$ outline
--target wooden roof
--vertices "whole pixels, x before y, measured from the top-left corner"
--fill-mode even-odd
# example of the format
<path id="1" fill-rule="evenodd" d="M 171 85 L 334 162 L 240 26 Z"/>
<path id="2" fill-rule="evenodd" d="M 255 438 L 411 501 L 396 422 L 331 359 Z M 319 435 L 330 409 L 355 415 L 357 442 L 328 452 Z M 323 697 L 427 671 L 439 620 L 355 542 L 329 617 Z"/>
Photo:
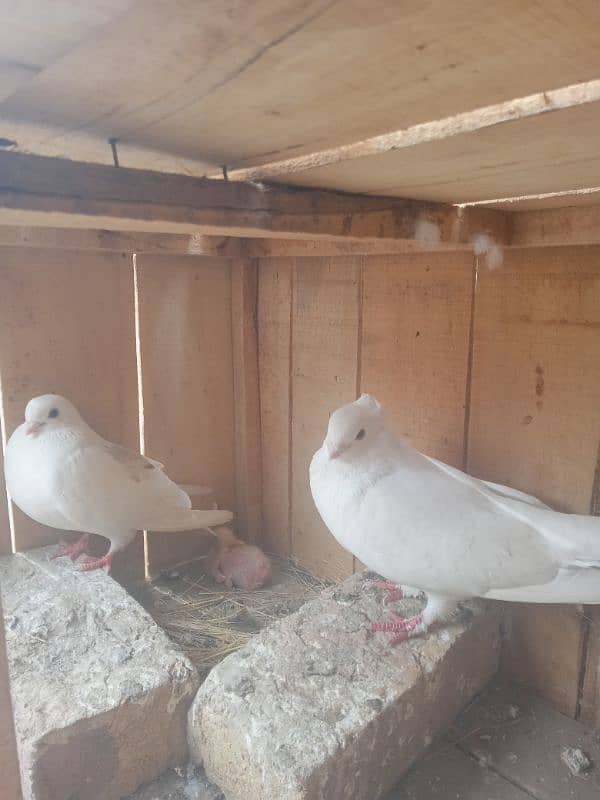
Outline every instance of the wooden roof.
<path id="1" fill-rule="evenodd" d="M 600 185 L 600 159 L 596 143 L 600 120 L 600 92 L 585 85 L 567 90 L 570 98 L 548 111 L 543 102 L 545 93 L 600 79 L 600 4 L 595 0 L 504 0 L 499 3 L 398 0 L 307 0 L 94 0 L 82 4 L 67 0 L 25 0 L 4 11 L 0 35 L 0 137 L 16 141 L 16 150 L 112 164 L 113 155 L 107 140 L 116 138 L 120 164 L 196 175 L 213 174 L 225 163 L 230 172 L 265 165 L 265 178 L 291 184 L 454 203 L 566 191 Z M 381 135 L 415 136 L 415 126 L 446 122 L 438 138 L 413 141 L 401 147 L 271 174 L 268 165 L 349 145 L 355 148 Z M 517 98 L 527 98 L 529 111 L 490 122 L 490 115 Z M 468 130 L 451 129 L 457 115 L 477 111 L 483 123 Z"/>

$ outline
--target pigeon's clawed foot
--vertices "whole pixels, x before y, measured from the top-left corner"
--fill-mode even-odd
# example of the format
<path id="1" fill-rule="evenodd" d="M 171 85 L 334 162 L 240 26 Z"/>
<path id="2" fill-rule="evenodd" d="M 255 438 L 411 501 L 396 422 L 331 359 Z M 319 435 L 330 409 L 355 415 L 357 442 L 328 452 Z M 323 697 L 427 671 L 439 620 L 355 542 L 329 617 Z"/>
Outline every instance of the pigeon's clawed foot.
<path id="1" fill-rule="evenodd" d="M 367 588 L 374 588 L 384 590 L 386 591 L 386 595 L 384 599 L 384 603 L 387 604 L 400 600 L 404 598 L 404 592 L 402 587 L 390 581 L 380 580 L 370 580 L 365 584 Z"/>
<path id="2" fill-rule="evenodd" d="M 51 556 L 49 560 L 53 560 L 57 558 L 66 556 L 70 557 L 72 561 L 75 561 L 81 554 L 86 553 L 89 543 L 89 534 L 83 534 L 77 541 L 69 544 L 64 544 L 60 546 L 56 553 Z"/>
<path id="3" fill-rule="evenodd" d="M 90 557 L 84 560 L 80 567 L 81 571 L 90 571 L 107 567 L 107 572 L 110 573 L 112 564 L 113 554 L 108 552 L 104 557 L 96 559 Z"/>
<path id="4" fill-rule="evenodd" d="M 425 632 L 427 627 L 424 622 L 421 613 L 411 618 L 404 618 L 392 613 L 390 621 L 378 623 L 372 623 L 370 627 L 372 631 L 381 631 L 394 634 L 390 640 L 390 644 L 393 645 Z"/>

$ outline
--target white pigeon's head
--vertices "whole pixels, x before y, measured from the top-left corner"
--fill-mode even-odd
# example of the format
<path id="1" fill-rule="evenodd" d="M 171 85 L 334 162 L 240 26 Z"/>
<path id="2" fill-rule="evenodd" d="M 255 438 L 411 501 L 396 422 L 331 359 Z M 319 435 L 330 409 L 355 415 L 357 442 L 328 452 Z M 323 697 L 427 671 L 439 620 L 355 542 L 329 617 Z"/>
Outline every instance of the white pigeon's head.
<path id="1" fill-rule="evenodd" d="M 323 448 L 330 459 L 335 459 L 348 451 L 357 455 L 368 450 L 379 433 L 384 427 L 384 416 L 382 408 L 375 398 L 367 394 L 362 394 L 360 398 L 353 402 L 338 408 L 330 417 L 328 429 Z"/>
<path id="2" fill-rule="evenodd" d="M 46 394 L 34 398 L 29 401 L 25 410 L 25 432 L 31 436 L 37 436 L 42 432 L 49 431 L 63 427 L 78 427 L 84 423 L 77 409 L 64 397 L 54 394 Z"/>

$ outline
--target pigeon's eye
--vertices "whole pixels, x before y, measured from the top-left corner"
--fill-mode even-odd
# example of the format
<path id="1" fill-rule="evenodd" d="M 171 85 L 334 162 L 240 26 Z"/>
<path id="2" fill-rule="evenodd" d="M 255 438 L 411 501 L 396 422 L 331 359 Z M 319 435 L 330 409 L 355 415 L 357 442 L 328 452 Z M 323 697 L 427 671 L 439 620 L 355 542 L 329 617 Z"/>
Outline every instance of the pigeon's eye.
<path id="1" fill-rule="evenodd" d="M 366 434 L 365 429 L 360 429 L 355 438 L 357 440 L 362 440 L 365 436 Z"/>
<path id="2" fill-rule="evenodd" d="M 49 418 L 55 418 L 59 416 L 59 410 L 56 408 L 52 408 L 54 409 L 51 409 L 48 415 Z"/>

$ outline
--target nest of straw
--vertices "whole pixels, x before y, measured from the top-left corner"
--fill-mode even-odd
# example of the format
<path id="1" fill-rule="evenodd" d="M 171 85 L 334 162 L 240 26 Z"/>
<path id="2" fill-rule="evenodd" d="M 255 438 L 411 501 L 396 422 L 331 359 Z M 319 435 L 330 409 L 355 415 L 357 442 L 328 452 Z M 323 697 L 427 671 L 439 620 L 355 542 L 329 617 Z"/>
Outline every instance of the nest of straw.
<path id="1" fill-rule="evenodd" d="M 213 667 L 229 654 L 238 650 L 263 628 L 272 622 L 298 610 L 304 603 L 316 597 L 330 583 L 312 575 L 290 561 L 272 558 L 277 579 L 264 589 L 254 591 L 228 590 L 216 585 L 205 575 L 181 574 L 177 571 L 161 578 L 150 588 L 151 598 L 146 604 L 155 620 L 196 665 L 203 679 Z"/>

